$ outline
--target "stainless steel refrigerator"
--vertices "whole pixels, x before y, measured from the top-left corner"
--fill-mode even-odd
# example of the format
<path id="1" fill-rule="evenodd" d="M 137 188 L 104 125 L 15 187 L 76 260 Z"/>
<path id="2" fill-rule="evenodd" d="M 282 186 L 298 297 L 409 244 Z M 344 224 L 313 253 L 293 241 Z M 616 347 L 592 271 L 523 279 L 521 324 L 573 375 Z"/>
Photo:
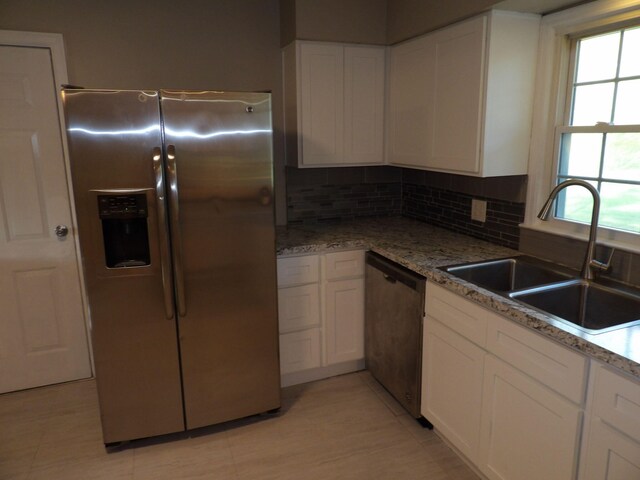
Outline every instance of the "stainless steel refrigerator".
<path id="1" fill-rule="evenodd" d="M 276 409 L 280 406 L 272 154 L 271 104 L 269 94 L 202 91 L 122 91 L 63 89 L 63 98 L 73 185 L 84 274 L 89 305 L 94 360 L 105 444 L 201 427 Z"/>

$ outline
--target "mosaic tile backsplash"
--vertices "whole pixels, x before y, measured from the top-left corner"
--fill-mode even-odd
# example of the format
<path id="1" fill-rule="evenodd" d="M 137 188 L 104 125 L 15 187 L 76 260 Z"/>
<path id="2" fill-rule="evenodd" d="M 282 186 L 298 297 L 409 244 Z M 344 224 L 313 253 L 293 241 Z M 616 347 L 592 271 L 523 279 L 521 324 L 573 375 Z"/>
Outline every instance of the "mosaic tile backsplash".
<path id="1" fill-rule="evenodd" d="M 386 167 L 361 167 L 306 169 L 287 168 L 287 205 L 288 223 L 293 225 L 341 222 L 366 217 L 404 216 L 486 240 L 498 245 L 518 249 L 519 237 L 518 224 L 523 221 L 525 207 L 523 199 L 526 191 L 526 177 L 485 179 Z M 485 223 L 471 221 L 471 198 L 487 200 L 487 218 Z"/>
<path id="2" fill-rule="evenodd" d="M 519 244 L 519 224 L 524 221 L 525 204 L 492 199 L 480 196 L 474 196 L 430 186 L 402 183 L 402 215 L 406 217 L 421 221 L 488 241 L 495 244 L 517 249 Z M 471 204 L 473 198 L 487 201 L 486 222 L 479 222 L 471 220 Z"/>
<path id="3" fill-rule="evenodd" d="M 288 204 L 288 224 L 331 222 L 350 220 L 365 217 L 397 216 L 402 214 L 401 186 L 400 182 L 390 184 L 362 184 L 309 186 L 289 189 L 287 194 Z"/>

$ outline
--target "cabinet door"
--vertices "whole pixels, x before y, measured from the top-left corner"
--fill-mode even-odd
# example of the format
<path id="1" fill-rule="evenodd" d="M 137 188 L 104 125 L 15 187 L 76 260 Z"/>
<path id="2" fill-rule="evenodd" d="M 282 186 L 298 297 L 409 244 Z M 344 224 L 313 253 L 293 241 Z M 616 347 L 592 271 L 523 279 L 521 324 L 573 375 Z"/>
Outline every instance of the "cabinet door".
<path id="1" fill-rule="evenodd" d="M 542 479 L 567 480 L 575 478 L 577 441 L 582 411 L 576 406 L 519 371 L 488 354 L 485 360 L 480 446 L 480 468 L 488 478 L 503 480 L 538 480 Z"/>
<path id="2" fill-rule="evenodd" d="M 433 109 L 430 113 L 432 117 L 426 137 L 429 149 L 427 167 L 473 173 L 479 172 L 480 164 L 479 147 L 480 143 L 482 102 L 484 86 L 484 60 L 486 17 L 482 16 L 436 32 L 432 37 L 434 56 Z"/>
<path id="3" fill-rule="evenodd" d="M 610 427 L 597 417 L 594 417 L 591 423 L 584 464 L 585 468 L 580 476 L 580 480 L 640 480 L 640 444 Z"/>
<path id="4" fill-rule="evenodd" d="M 474 463 L 478 463 L 478 446 L 479 442 L 482 389 L 485 351 L 430 317 L 426 318 L 424 331 L 423 354 L 422 406 L 421 412 L 446 438 L 470 460 Z"/>
<path id="5" fill-rule="evenodd" d="M 389 103 L 388 160 L 391 164 L 423 167 L 427 167 L 428 139 L 426 133 L 433 127 L 429 109 L 433 101 L 433 85 L 434 49 L 429 36 L 406 42 L 392 48 L 390 54 Z"/>
<path id="6" fill-rule="evenodd" d="M 327 363 L 331 364 L 364 358 L 364 278 L 357 279 L 326 282 L 326 335 Z"/>
<path id="7" fill-rule="evenodd" d="M 343 141 L 344 79 L 344 51 L 343 46 L 311 43 L 302 43 L 300 47 L 300 71 L 302 155 L 302 165 L 329 165 L 343 162 L 344 146 Z"/>
<path id="8" fill-rule="evenodd" d="M 610 425 L 640 443 L 640 383 L 593 362 L 593 413 Z"/>
<path id="9" fill-rule="evenodd" d="M 383 129 L 385 49 L 376 47 L 353 46 L 344 48 L 344 93 L 345 97 L 344 112 L 344 161 L 349 164 L 362 164 L 383 163 Z"/>

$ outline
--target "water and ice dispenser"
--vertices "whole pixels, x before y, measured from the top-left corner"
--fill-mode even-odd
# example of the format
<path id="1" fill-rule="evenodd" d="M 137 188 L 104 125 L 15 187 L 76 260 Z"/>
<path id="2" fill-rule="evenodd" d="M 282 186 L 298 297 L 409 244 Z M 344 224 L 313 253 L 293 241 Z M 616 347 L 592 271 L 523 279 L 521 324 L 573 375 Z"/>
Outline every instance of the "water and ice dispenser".
<path id="1" fill-rule="evenodd" d="M 150 255 L 147 216 L 148 216 L 147 199 L 145 194 L 124 194 L 98 195 L 98 204 L 99 216 L 101 220 L 104 245 L 106 268 L 118 268 L 146 266 L 150 264 Z"/>

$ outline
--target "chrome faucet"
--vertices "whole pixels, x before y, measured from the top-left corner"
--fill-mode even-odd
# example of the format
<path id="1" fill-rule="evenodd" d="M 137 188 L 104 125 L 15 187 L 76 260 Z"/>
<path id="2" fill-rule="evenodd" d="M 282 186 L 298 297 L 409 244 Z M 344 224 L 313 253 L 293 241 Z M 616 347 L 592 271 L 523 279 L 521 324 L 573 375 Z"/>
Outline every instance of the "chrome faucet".
<path id="1" fill-rule="evenodd" d="M 586 181 L 578 179 L 569 179 L 557 185 L 551 192 L 549 197 L 537 216 L 544 221 L 548 220 L 552 204 L 560 191 L 569 186 L 576 185 L 586 188 L 593 195 L 593 205 L 587 249 L 581 273 L 581 278 L 588 280 L 594 280 L 596 271 L 606 271 L 610 266 L 610 261 L 615 249 L 612 249 L 609 259 L 606 263 L 604 263 L 594 259 L 595 253 L 597 229 L 599 216 L 600 204 L 600 195 L 596 188 Z"/>

